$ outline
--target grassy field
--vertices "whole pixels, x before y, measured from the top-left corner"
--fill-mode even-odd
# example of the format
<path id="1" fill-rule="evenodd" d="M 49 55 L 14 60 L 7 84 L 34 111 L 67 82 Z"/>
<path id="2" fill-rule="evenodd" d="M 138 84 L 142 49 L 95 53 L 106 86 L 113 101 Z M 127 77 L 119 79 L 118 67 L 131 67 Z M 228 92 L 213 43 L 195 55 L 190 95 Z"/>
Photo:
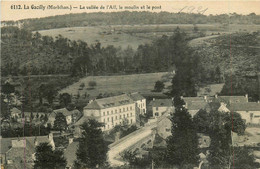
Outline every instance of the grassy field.
<path id="1" fill-rule="evenodd" d="M 172 35 L 173 31 L 176 27 L 180 27 L 183 30 L 187 32 L 192 32 L 195 25 L 189 24 L 162 24 L 160 25 L 115 25 L 111 26 L 79 27 L 61 28 L 57 29 L 44 30 L 38 31 L 43 35 L 48 35 L 54 37 L 58 36 L 59 34 L 71 40 L 83 40 L 89 44 L 93 44 L 99 41 L 104 47 L 109 45 L 113 45 L 117 47 L 121 46 L 123 49 L 130 45 L 133 49 L 137 49 L 138 45 L 147 43 L 151 43 L 155 39 L 164 35 Z M 256 31 L 260 29 L 260 25 L 232 25 L 228 26 L 219 24 L 198 24 L 197 26 L 199 30 L 209 35 L 218 33 L 222 33 L 244 31 Z"/>
<path id="2" fill-rule="evenodd" d="M 96 96 L 100 94 L 101 93 L 111 93 L 115 94 L 125 92 L 151 92 L 154 88 L 155 82 L 159 80 L 163 80 L 166 81 L 165 78 L 169 77 L 167 72 L 161 72 L 163 73 L 159 73 L 137 74 L 129 75 L 107 76 L 89 76 L 85 78 L 80 79 L 79 82 L 77 82 L 60 91 L 60 93 L 67 93 L 75 95 L 79 94 L 82 95 L 86 93 L 90 95 L 91 96 Z M 97 85 L 94 89 L 90 89 L 88 85 L 90 81 L 94 81 L 98 84 Z M 85 87 L 81 90 L 79 90 L 81 82 L 85 84 Z M 171 83 L 167 82 L 164 84 L 168 85 Z"/>

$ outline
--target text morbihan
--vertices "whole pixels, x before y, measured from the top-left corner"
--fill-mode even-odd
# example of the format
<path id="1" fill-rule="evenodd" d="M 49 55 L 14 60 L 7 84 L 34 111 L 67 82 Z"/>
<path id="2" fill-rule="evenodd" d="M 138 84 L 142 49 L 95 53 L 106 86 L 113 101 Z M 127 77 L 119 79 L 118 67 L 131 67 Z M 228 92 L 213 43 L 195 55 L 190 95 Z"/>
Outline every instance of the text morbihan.
<path id="1" fill-rule="evenodd" d="M 58 5 L 49 5 L 48 4 L 47 9 L 70 9 L 70 6 Z"/>

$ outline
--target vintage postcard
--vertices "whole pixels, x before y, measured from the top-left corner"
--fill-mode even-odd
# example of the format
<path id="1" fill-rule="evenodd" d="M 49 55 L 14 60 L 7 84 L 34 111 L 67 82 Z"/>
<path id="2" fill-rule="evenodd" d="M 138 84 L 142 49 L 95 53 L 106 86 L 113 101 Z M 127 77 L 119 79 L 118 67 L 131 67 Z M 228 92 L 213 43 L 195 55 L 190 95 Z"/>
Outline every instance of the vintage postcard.
<path id="1" fill-rule="evenodd" d="M 116 1 L 112 0 L 62 1 L 15 1 L 3 0 L 1 4 L 1 114 L 0 158 L 1 169 L 88 169 L 92 168 L 111 169 L 156 169 L 250 169 L 260 168 L 260 18 L 260 0 L 222 1 L 164 1 L 128 0 Z"/>

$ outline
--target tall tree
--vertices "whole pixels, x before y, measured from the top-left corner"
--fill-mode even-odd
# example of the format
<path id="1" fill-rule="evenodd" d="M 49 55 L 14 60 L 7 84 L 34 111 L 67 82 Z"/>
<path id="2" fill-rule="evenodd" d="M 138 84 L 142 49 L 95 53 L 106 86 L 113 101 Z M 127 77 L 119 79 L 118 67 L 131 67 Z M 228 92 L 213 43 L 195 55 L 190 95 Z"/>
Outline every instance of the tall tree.
<path id="1" fill-rule="evenodd" d="M 196 131 L 195 126 L 192 120 L 192 118 L 188 111 L 181 105 L 177 105 L 173 114 L 171 118 L 172 124 L 172 130 L 171 128 L 172 135 L 168 137 L 167 142 L 167 147 L 166 156 L 168 160 L 168 163 L 178 165 L 191 164 L 196 165 L 198 161 L 198 137 Z"/>
<path id="2" fill-rule="evenodd" d="M 80 139 L 79 146 L 76 155 L 77 155 L 77 159 L 75 162 L 75 166 L 78 168 L 90 168 L 101 167 L 105 165 L 106 165 L 108 147 L 105 142 L 103 136 L 102 132 L 100 128 L 103 125 L 95 120 L 90 119 L 89 121 L 82 124 L 81 126 L 82 132 L 83 130 L 82 136 Z"/>
<path id="3" fill-rule="evenodd" d="M 35 156 L 36 160 L 33 162 L 35 162 L 34 167 L 36 169 L 60 169 L 65 168 L 66 164 L 66 161 L 63 155 L 63 152 L 58 150 L 53 151 L 51 145 L 50 145 L 47 143 L 40 143 L 36 148 L 36 152 Z"/>
<path id="4" fill-rule="evenodd" d="M 213 110 L 210 114 L 209 137 L 210 135 L 211 140 L 210 147 L 210 156 L 209 154 L 208 160 L 211 166 L 219 168 L 223 168 L 228 167 L 231 165 L 232 161 L 233 151 L 231 145 L 232 144 L 231 131 L 235 132 L 239 134 L 243 134 L 245 130 L 246 127 L 244 122 L 239 114 L 235 112 L 233 114 L 228 112 L 227 113 L 221 112 L 216 111 L 218 110 Z"/>
<path id="5" fill-rule="evenodd" d="M 62 93 L 60 96 L 60 104 L 65 106 L 66 108 L 69 104 L 70 102 L 71 104 L 71 95 L 67 93 Z"/>
<path id="6" fill-rule="evenodd" d="M 154 88 L 155 91 L 157 92 L 161 92 L 164 88 L 165 86 L 163 82 L 161 81 L 156 81 Z"/>
<path id="7" fill-rule="evenodd" d="M 62 114 L 64 113 L 58 112 L 56 115 L 53 128 L 60 131 L 60 132 L 66 130 L 67 126 L 67 124 L 66 117 Z"/>
<path id="8" fill-rule="evenodd" d="M 202 109 L 200 110 L 194 115 L 193 120 L 195 125 L 198 132 L 208 134 L 209 130 L 210 118 L 209 113 L 205 110 Z"/>

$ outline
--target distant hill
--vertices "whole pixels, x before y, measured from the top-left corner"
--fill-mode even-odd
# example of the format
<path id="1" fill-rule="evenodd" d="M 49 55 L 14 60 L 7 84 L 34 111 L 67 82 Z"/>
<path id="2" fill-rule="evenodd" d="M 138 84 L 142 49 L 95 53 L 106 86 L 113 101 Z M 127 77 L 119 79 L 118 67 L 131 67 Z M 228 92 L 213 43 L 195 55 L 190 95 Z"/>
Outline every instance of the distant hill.
<path id="1" fill-rule="evenodd" d="M 210 15 L 208 16 L 200 14 L 184 13 L 176 13 L 162 12 L 158 13 L 146 12 L 133 12 L 125 11 L 123 12 L 118 12 L 104 13 L 100 12 L 96 13 L 91 13 L 69 14 L 65 15 L 53 16 L 42 18 L 32 19 L 28 19 L 17 21 L 23 23 L 23 27 L 30 30 L 42 30 L 58 28 L 73 27 L 87 26 L 108 25 L 129 25 L 152 24 L 213 24 L 217 23 L 224 24 L 260 24 L 260 15 L 256 15 L 254 12 L 248 15 L 241 15 L 234 13 L 229 15 L 225 14 L 217 15 Z M 17 23 L 10 21 L 9 20 L 8 24 L 17 24 Z"/>

